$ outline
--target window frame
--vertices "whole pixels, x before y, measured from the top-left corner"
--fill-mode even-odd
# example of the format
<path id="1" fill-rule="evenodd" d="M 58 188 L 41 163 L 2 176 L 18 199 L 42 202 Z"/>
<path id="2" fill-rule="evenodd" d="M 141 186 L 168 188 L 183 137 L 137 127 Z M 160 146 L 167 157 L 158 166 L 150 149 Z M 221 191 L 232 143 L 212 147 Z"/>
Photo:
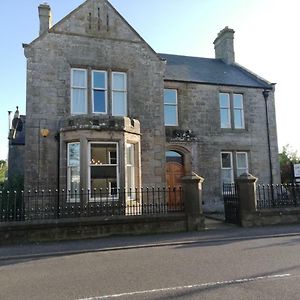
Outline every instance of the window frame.
<path id="1" fill-rule="evenodd" d="M 79 168 L 78 169 L 79 177 L 79 185 L 78 194 L 80 191 L 79 192 L 81 181 L 80 175 L 81 173 L 80 163 L 81 165 L 81 156 L 80 154 L 81 146 L 79 141 L 75 141 L 77 142 L 68 142 L 67 145 L 67 191 L 71 191 L 70 192 L 70 193 L 68 192 L 68 198 L 67 198 L 69 202 L 76 202 L 76 196 L 74 199 L 74 195 L 72 191 L 71 180 L 71 169 L 75 167 Z M 79 146 L 79 162 L 78 166 L 73 166 L 69 164 L 70 160 L 70 146 L 75 144 Z M 79 194 L 78 195 L 79 197 Z"/>
<path id="2" fill-rule="evenodd" d="M 245 159 L 246 164 L 246 171 L 248 174 L 249 170 L 249 166 L 248 153 L 244 151 L 236 151 L 235 155 L 236 163 L 236 175 L 238 178 L 241 174 L 245 173 L 244 172 L 239 175 L 239 170 L 244 170 L 245 168 L 240 168 L 238 165 L 238 158 L 237 158 L 239 154 L 245 154 L 246 161 Z"/>
<path id="3" fill-rule="evenodd" d="M 103 141 L 89 141 L 88 144 L 88 172 L 87 185 L 89 190 L 91 191 L 91 195 L 93 195 L 93 192 L 91 186 L 91 167 L 100 167 L 115 166 L 116 168 L 116 175 L 117 189 L 117 193 L 116 195 L 111 193 L 111 182 L 108 182 L 108 185 L 109 193 L 107 197 L 105 197 L 105 200 L 112 200 L 112 199 L 116 200 L 120 197 L 118 192 L 120 185 L 119 180 L 120 182 L 119 165 L 119 146 L 117 142 Z M 99 164 L 101 165 L 93 164 L 91 162 L 91 145 L 94 144 L 115 145 L 116 147 L 116 164 Z M 93 196 L 90 199 L 95 201 L 104 200 Z M 108 158 L 109 162 L 111 159 L 110 152 L 107 153 L 109 154 Z"/>
<path id="4" fill-rule="evenodd" d="M 99 114 L 115 116 L 128 116 L 128 75 L 126 71 L 115 71 L 108 69 L 99 69 L 87 67 L 86 68 L 76 67 L 71 67 L 70 72 L 70 114 L 72 115 L 95 114 Z M 84 110 L 78 112 L 74 112 L 74 89 L 80 89 L 85 90 L 84 97 Z M 105 111 L 95 111 L 95 103 L 94 99 L 95 95 L 95 91 L 104 91 Z M 124 110 L 122 114 L 116 113 L 115 106 L 114 107 L 115 100 L 114 93 L 123 93 L 124 105 Z M 73 71 L 77 71 L 75 70 L 83 71 L 85 76 L 85 86 L 83 87 L 73 86 L 74 75 Z M 122 74 L 124 78 L 124 89 L 120 90 L 113 87 L 113 78 L 114 74 Z M 94 74 L 98 72 L 99 73 L 104 73 L 105 77 L 105 84 L 104 88 L 94 87 Z"/>
<path id="5" fill-rule="evenodd" d="M 127 116 L 127 77 L 127 72 L 113 71 L 111 73 L 111 110 L 112 116 Z M 125 94 L 124 95 L 124 114 L 118 114 L 114 113 L 114 92 L 121 93 Z M 124 88 L 126 89 L 122 90 L 114 89 L 114 74 L 120 74 L 124 75 Z"/>
<path id="6" fill-rule="evenodd" d="M 222 171 L 225 170 L 230 170 L 231 180 L 230 184 L 231 183 L 235 182 L 234 181 L 234 167 L 233 156 L 233 152 L 231 151 L 221 151 L 220 155 L 221 161 L 221 177 L 222 183 L 224 183 L 223 178 Z M 226 167 L 223 167 L 223 159 L 222 154 L 230 154 L 230 162 L 231 166 L 230 168 Z"/>
<path id="7" fill-rule="evenodd" d="M 230 154 L 231 158 L 231 177 L 232 182 L 230 183 L 234 183 L 235 179 L 239 177 L 242 173 L 239 176 L 239 170 L 245 170 L 245 168 L 240 168 L 238 165 L 238 160 L 237 158 L 239 154 L 245 154 L 246 160 L 246 171 L 248 174 L 249 170 L 249 152 L 247 151 L 238 151 L 234 150 L 236 151 L 222 151 L 220 152 L 221 156 L 221 173 L 223 169 L 230 169 L 228 168 L 223 168 L 222 154 Z M 223 181 L 222 172 L 221 174 L 221 178 L 222 184 L 224 183 Z"/>
<path id="8" fill-rule="evenodd" d="M 88 70 L 83 68 L 71 68 L 71 80 L 70 84 L 71 90 L 71 99 L 70 103 L 71 105 L 70 109 L 71 115 L 76 115 L 87 114 L 88 110 Z M 80 89 L 85 90 L 85 111 L 83 112 L 74 112 L 73 107 L 74 109 L 74 89 Z M 73 86 L 73 80 L 74 76 L 73 71 L 84 71 L 85 75 L 85 87 Z"/>
<path id="9" fill-rule="evenodd" d="M 135 154 L 136 148 L 135 144 L 128 142 L 127 142 L 125 146 L 126 146 L 126 181 L 127 199 L 130 200 L 135 200 L 136 198 L 135 189 L 137 185 L 136 182 L 136 173 L 135 166 L 136 168 L 135 158 Z M 128 152 L 130 147 L 132 147 L 130 151 L 132 152 L 130 154 L 131 158 L 131 163 L 128 162 Z M 131 179 L 131 182 L 133 182 L 133 186 L 129 186 L 128 181 L 129 175 Z M 128 174 L 128 168 L 130 168 L 130 174 Z M 134 192 L 130 194 L 130 190 Z"/>
<path id="10" fill-rule="evenodd" d="M 92 113 L 97 114 L 108 114 L 108 108 L 107 110 L 108 102 L 108 76 L 107 71 L 103 70 L 93 69 L 91 71 L 91 78 L 92 76 L 91 85 L 91 95 L 92 109 Z M 105 111 L 103 112 L 99 112 L 95 111 L 94 96 L 95 91 L 104 91 L 105 99 L 104 98 L 105 104 Z M 94 73 L 104 73 L 105 75 L 105 84 L 104 88 L 98 88 L 94 87 Z"/>
<path id="11" fill-rule="evenodd" d="M 164 88 L 164 126 L 178 126 L 179 122 L 178 121 L 178 91 L 177 89 L 169 88 Z M 167 124 L 166 121 L 165 115 L 166 111 L 166 106 L 173 107 L 175 106 L 175 122 L 171 124 Z M 166 90 L 175 91 L 175 104 L 173 103 L 166 103 L 165 96 L 165 91 L 168 91 Z"/>
<path id="12" fill-rule="evenodd" d="M 244 93 L 228 92 L 219 91 L 219 110 L 220 124 L 220 128 L 222 129 L 243 130 L 246 128 L 245 125 L 245 120 L 244 99 Z M 223 107 L 221 104 L 221 96 L 220 98 L 221 94 L 228 95 L 228 100 L 229 107 Z M 227 109 L 227 114 L 228 122 L 226 127 L 222 125 L 222 110 L 224 110 Z M 240 95 L 242 98 L 241 97 L 242 103 L 241 108 L 236 107 L 234 99 L 236 95 Z M 235 117 L 235 111 L 239 111 L 241 115 L 242 126 L 237 126 L 237 121 Z"/>
<path id="13" fill-rule="evenodd" d="M 233 123 L 234 129 L 245 129 L 244 114 L 244 98 L 243 94 L 239 93 L 233 93 L 232 95 L 232 99 L 233 115 L 233 119 L 234 125 Z M 241 117 L 242 125 L 243 126 L 239 127 L 236 125 L 237 121 L 235 117 L 235 112 L 237 111 L 241 112 Z M 235 107 L 235 96 L 237 96 L 240 95 L 241 97 L 241 108 Z"/>
<path id="14" fill-rule="evenodd" d="M 231 100 L 230 93 L 220 92 L 219 95 L 219 101 L 220 119 L 220 125 L 221 129 L 228 129 L 232 128 L 231 113 Z M 228 107 L 223 107 L 221 104 L 221 94 L 229 96 L 228 97 Z M 223 122 L 222 121 L 222 111 L 225 110 L 227 111 L 227 120 L 228 118 L 227 126 L 225 127 L 222 126 Z"/>

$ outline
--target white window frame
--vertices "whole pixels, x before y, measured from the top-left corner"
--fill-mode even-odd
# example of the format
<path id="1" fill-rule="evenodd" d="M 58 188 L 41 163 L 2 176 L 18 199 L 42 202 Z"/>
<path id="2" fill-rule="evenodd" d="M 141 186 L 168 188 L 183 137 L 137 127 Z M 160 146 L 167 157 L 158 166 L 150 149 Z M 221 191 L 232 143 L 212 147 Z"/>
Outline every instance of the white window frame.
<path id="1" fill-rule="evenodd" d="M 71 143 L 67 143 L 67 185 L 68 201 L 71 202 L 75 202 L 77 199 L 74 198 L 71 189 L 71 168 L 74 167 L 69 164 L 70 156 L 70 150 L 69 150 L 71 145 L 75 145 L 73 144 L 79 145 L 79 163 L 78 167 L 79 171 L 79 177 L 80 175 L 80 163 L 81 159 L 80 152 L 80 142 L 69 142 Z M 71 197 L 69 197 L 69 192 L 68 194 L 69 189 L 71 192 Z M 79 194 L 80 190 L 78 190 L 78 196 L 81 195 Z M 79 180 L 79 186 L 80 184 L 80 178 Z M 79 198 L 78 199 L 79 201 Z"/>
<path id="2" fill-rule="evenodd" d="M 71 90 L 71 114 L 74 115 L 86 114 L 88 109 L 88 99 L 87 94 L 88 96 L 87 89 L 88 91 L 87 80 L 87 71 L 86 69 L 78 68 L 71 68 L 71 84 L 70 82 Z M 81 112 L 74 112 L 73 109 L 73 90 L 75 89 L 80 89 L 85 90 L 85 111 Z M 73 71 L 77 71 L 75 70 L 80 71 L 84 71 L 85 75 L 85 87 L 74 86 L 73 84 L 73 80 L 74 74 L 73 76 Z"/>
<path id="3" fill-rule="evenodd" d="M 111 109 L 112 107 L 112 116 L 127 116 L 127 74 L 124 72 L 117 72 L 113 71 L 111 74 L 111 90 L 112 104 Z M 114 92 L 122 92 L 124 95 L 124 114 L 116 114 L 114 110 L 115 106 L 114 105 Z M 114 88 L 114 80 L 113 78 L 114 74 L 119 74 L 124 75 L 124 85 L 125 89 L 123 90 L 119 90 Z"/>
<path id="4" fill-rule="evenodd" d="M 92 80 L 91 92 L 92 94 L 91 98 L 92 104 L 92 112 L 96 114 L 107 114 L 107 105 L 108 91 L 107 76 L 107 71 L 103 70 L 92 70 L 91 74 Z M 105 93 L 105 111 L 103 112 L 97 112 L 95 111 L 94 98 L 94 93 L 95 89 L 97 91 L 104 91 Z M 105 75 L 105 87 L 103 88 L 98 88 L 94 87 L 94 73 L 104 73 Z"/>
<path id="5" fill-rule="evenodd" d="M 235 182 L 234 181 L 234 168 L 233 157 L 233 153 L 230 151 L 222 151 L 220 155 L 221 165 L 221 173 L 223 169 L 224 170 L 231 170 L 230 175 L 231 173 L 231 183 Z M 230 169 L 229 167 L 223 167 L 223 163 L 222 154 L 230 154 L 230 159 L 231 165 Z M 221 175 L 221 179 L 223 179 L 222 174 Z"/>
<path id="6" fill-rule="evenodd" d="M 136 147 L 135 144 L 131 143 L 126 143 L 126 183 L 127 199 L 130 200 L 135 200 L 136 198 L 135 191 L 136 185 L 136 181 L 135 162 L 135 151 Z M 131 152 L 131 162 L 132 163 L 128 162 L 128 152 L 130 147 L 132 147 Z M 130 175 L 131 179 L 131 182 L 133 182 L 133 186 L 129 186 L 128 183 L 128 179 Z M 130 174 L 128 174 L 128 166 L 130 169 Z M 131 187 L 132 194 L 130 195 L 129 193 Z"/>
<path id="7" fill-rule="evenodd" d="M 119 183 L 120 178 L 119 173 L 119 154 L 118 143 L 116 142 L 115 142 L 92 141 L 88 142 L 88 187 L 91 192 L 91 167 L 94 166 L 99 167 L 112 166 L 116 166 L 116 176 L 117 188 L 118 190 L 120 186 Z M 112 145 L 116 145 L 116 164 L 103 164 L 99 165 L 91 163 L 91 145 L 94 144 L 99 144 Z M 104 198 L 110 200 L 115 199 L 115 200 L 119 198 L 119 194 L 117 192 L 117 195 L 112 195 L 111 192 L 111 185 L 109 181 L 109 193 L 108 198 L 106 197 Z M 99 198 L 95 197 L 91 197 L 91 200 L 97 201 L 101 200 Z M 109 151 L 109 158 L 108 156 L 109 161 L 111 160 L 110 153 Z"/>
<path id="8" fill-rule="evenodd" d="M 220 92 L 219 95 L 219 100 L 220 118 L 220 127 L 223 129 L 228 129 L 232 128 L 231 121 L 231 104 L 230 93 Z M 222 126 L 222 110 L 226 110 L 227 112 L 227 114 L 228 122 L 226 126 Z M 228 97 L 228 107 L 222 106 L 221 101 L 221 95 L 227 95 Z"/>
<path id="9" fill-rule="evenodd" d="M 170 103 L 166 102 L 165 97 L 164 98 L 164 111 L 165 113 L 165 108 L 166 106 L 170 106 L 174 107 L 175 105 L 176 110 L 176 117 L 175 115 L 176 119 L 175 122 L 172 124 L 168 124 L 167 125 L 166 120 L 164 120 L 164 125 L 167 126 L 178 126 L 178 94 L 177 89 L 165 88 L 164 89 L 164 93 L 166 90 L 175 91 L 175 104 L 174 103 Z M 165 117 L 163 118 L 165 119 Z"/>
<path id="10" fill-rule="evenodd" d="M 236 171 L 237 177 L 240 176 L 241 174 L 239 175 L 239 170 L 243 170 L 244 172 L 245 168 L 242 168 L 238 166 L 238 158 L 237 158 L 239 154 L 245 154 L 246 164 L 246 170 L 247 174 L 249 170 L 248 159 L 248 153 L 246 152 L 241 151 L 237 151 L 236 154 Z"/>
<path id="11" fill-rule="evenodd" d="M 233 112 L 234 124 L 234 128 L 237 129 L 243 129 L 245 128 L 244 115 L 244 98 L 243 94 L 235 93 L 233 93 L 233 100 L 232 98 L 233 104 Z M 237 94 L 237 97 L 239 94 L 242 98 L 242 107 L 240 108 L 236 108 L 234 104 L 234 98 Z M 235 112 L 236 111 L 240 111 L 241 115 L 242 122 L 242 126 L 240 127 L 236 125 Z"/>

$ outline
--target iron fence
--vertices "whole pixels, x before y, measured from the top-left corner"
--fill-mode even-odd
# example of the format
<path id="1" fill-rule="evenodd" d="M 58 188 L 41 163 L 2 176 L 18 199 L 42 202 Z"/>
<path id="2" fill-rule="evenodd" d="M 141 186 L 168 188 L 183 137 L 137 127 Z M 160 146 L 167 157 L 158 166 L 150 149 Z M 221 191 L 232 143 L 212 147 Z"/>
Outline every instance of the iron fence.
<path id="1" fill-rule="evenodd" d="M 104 216 L 109 216 L 122 215 L 126 216 L 143 215 L 164 214 L 184 211 L 181 188 L 154 188 L 129 189 L 83 190 L 71 192 L 70 190 L 35 190 L 26 192 L 22 191 L 0 191 L 0 222 L 25 221 L 51 219 Z"/>
<path id="2" fill-rule="evenodd" d="M 300 184 L 278 184 L 276 185 L 257 185 L 257 209 L 272 208 L 298 207 L 300 206 Z"/>

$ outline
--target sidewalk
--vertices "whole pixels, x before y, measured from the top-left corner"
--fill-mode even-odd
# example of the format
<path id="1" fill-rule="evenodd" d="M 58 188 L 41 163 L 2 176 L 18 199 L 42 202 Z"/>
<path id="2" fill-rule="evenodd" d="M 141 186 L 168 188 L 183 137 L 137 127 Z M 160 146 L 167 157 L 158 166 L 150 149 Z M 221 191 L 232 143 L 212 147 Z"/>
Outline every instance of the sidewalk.
<path id="1" fill-rule="evenodd" d="M 200 243 L 229 242 L 241 240 L 264 238 L 280 236 L 291 236 L 300 235 L 300 225 L 269 226 L 267 227 L 243 228 L 230 224 L 226 224 L 221 221 L 206 218 L 206 229 L 199 232 L 187 232 L 167 234 L 144 235 L 136 236 L 115 236 L 90 240 L 65 241 L 46 243 L 11 245 L 0 246 L 0 263 L 7 260 L 24 259 L 29 259 L 56 256 L 69 255 L 82 253 L 106 251 L 113 251 L 147 247 L 153 247 L 183 244 Z"/>

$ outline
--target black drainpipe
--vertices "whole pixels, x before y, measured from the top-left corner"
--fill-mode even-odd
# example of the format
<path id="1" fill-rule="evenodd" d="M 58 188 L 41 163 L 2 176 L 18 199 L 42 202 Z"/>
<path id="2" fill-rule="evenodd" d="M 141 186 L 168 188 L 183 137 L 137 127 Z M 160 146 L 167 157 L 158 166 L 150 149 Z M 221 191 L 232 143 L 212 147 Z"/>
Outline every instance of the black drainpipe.
<path id="1" fill-rule="evenodd" d="M 268 109 L 268 105 L 267 101 L 269 96 L 269 90 L 265 90 L 262 92 L 265 100 L 265 111 L 266 117 L 267 135 L 268 148 L 269 160 L 270 178 L 270 184 L 273 185 L 273 177 L 272 166 L 271 151 L 270 140 L 269 123 Z"/>
<path id="2" fill-rule="evenodd" d="M 57 214 L 57 218 L 59 218 L 60 214 L 60 133 L 58 132 L 55 136 L 55 138 L 57 142 L 57 192 L 58 190 L 57 199 L 57 210 L 56 208 Z"/>

